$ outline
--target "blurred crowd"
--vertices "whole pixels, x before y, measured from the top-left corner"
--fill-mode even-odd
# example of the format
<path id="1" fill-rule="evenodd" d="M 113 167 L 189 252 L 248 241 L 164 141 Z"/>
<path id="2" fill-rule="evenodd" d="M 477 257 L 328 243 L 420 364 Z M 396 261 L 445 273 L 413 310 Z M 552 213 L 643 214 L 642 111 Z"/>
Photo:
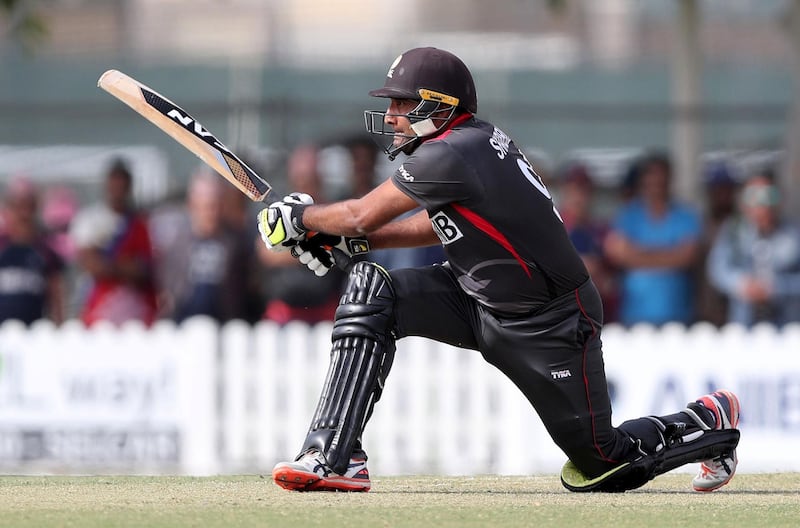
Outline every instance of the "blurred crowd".
<path id="1" fill-rule="evenodd" d="M 0 211 L 0 322 L 14 318 L 28 324 L 44 317 L 58 323 L 77 317 L 88 326 L 102 320 L 118 325 L 132 320 L 148 325 L 162 318 L 180 322 L 192 316 L 204 315 L 221 322 L 237 319 L 252 323 L 266 319 L 283 324 L 296 319 L 310 324 L 333 319 L 345 274 L 337 269 L 318 279 L 288 253 L 268 252 L 258 236 L 255 219 L 259 207 L 205 166 L 199 167 L 189 178 L 185 193 L 144 209 L 135 208 L 132 194 L 135 175 L 130 172 L 130 160 L 119 159 L 110 164 L 103 175 L 102 198 L 95 203 L 80 204 L 74 191 L 66 186 L 40 188 L 23 175 L 11 176 L 2 188 L 2 207 Z M 331 145 L 303 144 L 289 152 L 282 167 L 287 190 L 310 193 L 319 203 L 364 195 L 379 182 L 378 167 L 378 149 L 369 137 L 355 136 L 336 146 L 345 156 L 340 182 L 331 184 L 325 176 L 323 154 Z M 412 266 L 440 262 L 445 258 L 440 248 L 375 251 L 373 257 L 387 267 Z"/>
<path id="2" fill-rule="evenodd" d="M 222 322 L 231 320 L 317 323 L 332 320 L 345 274 L 336 270 L 319 279 L 288 254 L 266 251 L 256 232 L 254 204 L 209 169 L 199 168 L 190 178 L 184 195 L 139 211 L 132 203 L 134 177 L 126 160 L 119 159 L 107 167 L 101 201 L 82 205 L 68 187 L 39 188 L 23 175 L 10 178 L 2 190 L 2 213 L 0 217 L 0 321 L 16 319 L 28 324 L 44 317 L 57 323 L 79 317 L 87 326 L 102 320 L 120 324 L 134 319 L 148 325 L 159 319 L 181 320 L 201 314 Z M 625 325 L 709 322 L 718 326 L 733 322 L 749 326 L 761 322 L 783 325 L 800 319 L 800 229 L 781 206 L 781 191 L 769 165 L 744 175 L 723 161 L 706 164 L 701 175 L 703 192 L 697 203 L 682 203 L 672 192 L 672 164 L 666 152 L 647 152 L 630 163 L 617 189 L 599 188 L 588 164 L 568 162 L 546 176 L 568 233 L 603 296 L 606 321 Z M 347 157 L 344 184 L 330 185 L 323 173 L 321 145 L 299 144 L 285 157 L 286 188 L 311 194 L 319 202 L 362 196 L 390 174 L 378 174 L 378 150 L 370 139 L 358 136 L 339 145 Z M 441 247 L 374 251 L 370 257 L 390 269 L 443 262 Z"/>
<path id="3" fill-rule="evenodd" d="M 580 164 L 571 164 L 563 168 L 557 180 L 557 204 L 574 245 L 582 256 L 603 297 L 606 321 L 631 326 L 641 322 L 659 326 L 674 321 L 688 325 L 702 321 L 721 326 L 729 322 L 750 326 L 763 321 L 778 326 L 800 319 L 800 231 L 795 219 L 787 216 L 781 206 L 781 193 L 772 167 L 764 166 L 742 175 L 725 161 L 708 163 L 700 175 L 702 191 L 697 204 L 681 202 L 672 192 L 672 164 L 667 153 L 649 152 L 634 160 L 626 173 L 618 190 L 613 213 L 606 218 L 595 215 L 595 186 L 587 168 Z"/>

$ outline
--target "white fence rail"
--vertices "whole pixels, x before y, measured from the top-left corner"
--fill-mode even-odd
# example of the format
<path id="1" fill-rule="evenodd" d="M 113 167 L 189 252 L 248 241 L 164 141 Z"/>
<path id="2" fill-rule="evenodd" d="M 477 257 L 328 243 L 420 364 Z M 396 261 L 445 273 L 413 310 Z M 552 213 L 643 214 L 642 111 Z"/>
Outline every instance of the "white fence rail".
<path id="1" fill-rule="evenodd" d="M 75 322 L 58 328 L 43 323 L 28 329 L 10 322 L 0 327 L 0 471 L 20 473 L 61 472 L 203 473 L 268 471 L 275 462 L 293 456 L 303 440 L 328 364 L 330 324 L 309 327 L 297 322 L 283 327 L 266 322 L 253 327 L 237 322 L 220 327 L 202 318 L 179 327 L 163 322 L 148 330 L 133 324 L 117 330 L 105 326 L 88 331 Z M 364 436 L 374 474 L 525 474 L 558 471 L 565 458 L 553 444 L 529 404 L 509 381 L 482 360 L 480 354 L 416 338 L 401 339 L 387 386 Z M 614 403 L 614 423 L 636 416 L 674 412 L 695 397 L 717 387 L 728 387 L 741 395 L 743 410 L 740 472 L 800 470 L 799 457 L 787 456 L 787 447 L 800 445 L 800 325 L 778 330 L 764 325 L 749 331 L 733 326 L 720 330 L 705 326 L 625 329 L 611 325 L 604 330 L 605 359 Z"/>

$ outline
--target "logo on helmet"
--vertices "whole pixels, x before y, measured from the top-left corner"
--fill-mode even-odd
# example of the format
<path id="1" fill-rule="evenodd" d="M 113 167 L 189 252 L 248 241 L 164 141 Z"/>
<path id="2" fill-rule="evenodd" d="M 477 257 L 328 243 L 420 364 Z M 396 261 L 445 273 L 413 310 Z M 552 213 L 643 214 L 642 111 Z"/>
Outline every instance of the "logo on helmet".
<path id="1" fill-rule="evenodd" d="M 394 61 L 391 65 L 387 73 L 387 77 L 389 78 L 393 78 L 394 71 L 397 66 L 400 62 L 403 56 L 401 53 Z"/>
<path id="2" fill-rule="evenodd" d="M 458 106 L 459 102 L 458 98 L 428 89 L 420 88 L 418 92 L 421 98 L 421 99 L 430 101 L 441 102 L 448 105 L 454 106 Z"/>

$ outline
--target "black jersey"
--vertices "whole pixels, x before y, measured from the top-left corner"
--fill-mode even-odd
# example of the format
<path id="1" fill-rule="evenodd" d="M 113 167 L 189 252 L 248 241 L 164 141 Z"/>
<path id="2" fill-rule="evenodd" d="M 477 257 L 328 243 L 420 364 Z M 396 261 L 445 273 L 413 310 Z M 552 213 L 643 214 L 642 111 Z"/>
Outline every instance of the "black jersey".
<path id="1" fill-rule="evenodd" d="M 443 244 L 449 263 L 463 289 L 480 303 L 498 312 L 513 314 L 527 313 L 584 283 L 588 278 L 588 272 L 570 241 L 547 190 L 523 154 L 505 133 L 491 124 L 464 114 L 444 133 L 421 144 L 394 173 L 393 182 L 428 211 L 435 231 Z"/>

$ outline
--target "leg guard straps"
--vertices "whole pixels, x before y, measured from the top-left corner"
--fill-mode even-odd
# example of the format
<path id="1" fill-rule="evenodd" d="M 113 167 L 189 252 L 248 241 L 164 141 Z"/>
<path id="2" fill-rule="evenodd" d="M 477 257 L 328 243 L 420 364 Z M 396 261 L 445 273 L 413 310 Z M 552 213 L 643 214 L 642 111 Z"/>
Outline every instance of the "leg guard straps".
<path id="1" fill-rule="evenodd" d="M 562 485 L 570 491 L 579 492 L 621 492 L 640 487 L 656 476 L 667 472 L 688 463 L 694 463 L 731 453 L 738 445 L 740 434 L 736 428 L 727 430 L 697 431 L 682 437 L 671 433 L 672 443 L 657 453 L 644 455 L 633 461 L 624 463 L 595 478 L 590 478 L 583 474 L 572 462 L 568 461 L 562 469 L 561 476 Z"/>
<path id="2" fill-rule="evenodd" d="M 331 361 L 320 399 L 301 453 L 313 448 L 318 449 L 335 472 L 344 474 L 352 453 L 376 402 L 380 396 L 394 357 L 395 343 L 391 331 L 393 323 L 394 292 L 387 272 L 373 263 L 357 262 L 350 272 L 345 290 L 336 313 L 332 337 Z"/>

